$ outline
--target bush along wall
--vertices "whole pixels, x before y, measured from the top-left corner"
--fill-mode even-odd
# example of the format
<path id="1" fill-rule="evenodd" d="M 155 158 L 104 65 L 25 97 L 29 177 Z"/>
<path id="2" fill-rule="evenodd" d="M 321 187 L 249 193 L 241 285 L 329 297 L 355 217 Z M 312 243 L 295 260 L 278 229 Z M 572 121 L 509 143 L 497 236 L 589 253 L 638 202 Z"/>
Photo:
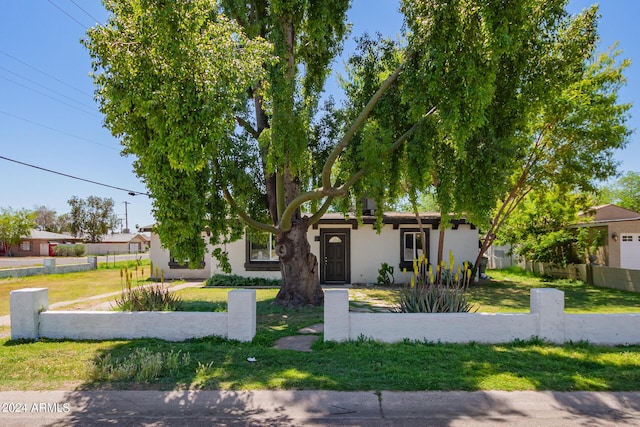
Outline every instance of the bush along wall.
<path id="1" fill-rule="evenodd" d="M 281 287 L 281 279 L 275 279 L 255 277 L 245 277 L 234 275 L 217 274 L 207 279 L 205 286 L 211 287 L 215 286 L 222 287 Z"/>
<path id="2" fill-rule="evenodd" d="M 76 244 L 74 245 L 58 245 L 54 247 L 54 252 L 56 256 L 65 257 L 79 257 L 84 256 L 85 252 L 85 247 L 81 244 Z"/>

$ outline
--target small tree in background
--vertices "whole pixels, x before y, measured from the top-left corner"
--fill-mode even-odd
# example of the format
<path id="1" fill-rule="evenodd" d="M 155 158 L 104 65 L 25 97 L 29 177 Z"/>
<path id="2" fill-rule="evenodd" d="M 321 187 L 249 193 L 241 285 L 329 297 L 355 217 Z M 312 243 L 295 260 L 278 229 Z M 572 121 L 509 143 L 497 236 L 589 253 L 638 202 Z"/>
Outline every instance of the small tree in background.
<path id="1" fill-rule="evenodd" d="M 42 204 L 41 206 L 35 208 L 36 220 L 36 228 L 42 231 L 54 232 L 58 232 L 57 223 L 56 219 L 57 219 L 56 211 L 52 210 Z"/>
<path id="2" fill-rule="evenodd" d="M 611 185 L 607 185 L 600 189 L 598 200 L 601 204 L 612 203 L 624 208 L 639 212 L 640 212 L 640 172 L 629 171 Z"/>
<path id="3" fill-rule="evenodd" d="M 75 196 L 68 200 L 68 202 L 71 208 L 70 217 L 70 231 L 75 236 L 84 236 L 88 242 L 99 242 L 104 235 L 117 227 L 118 219 L 114 212 L 114 201 L 110 198 L 102 198 L 94 196 L 90 196 L 86 199 L 82 199 Z"/>
<path id="4" fill-rule="evenodd" d="M 7 247 L 7 252 L 11 255 L 11 247 L 18 244 L 26 237 L 30 235 L 31 231 L 36 226 L 36 213 L 25 209 L 18 210 L 14 210 L 10 208 L 2 208 L 0 211 L 0 243 L 4 243 Z"/>

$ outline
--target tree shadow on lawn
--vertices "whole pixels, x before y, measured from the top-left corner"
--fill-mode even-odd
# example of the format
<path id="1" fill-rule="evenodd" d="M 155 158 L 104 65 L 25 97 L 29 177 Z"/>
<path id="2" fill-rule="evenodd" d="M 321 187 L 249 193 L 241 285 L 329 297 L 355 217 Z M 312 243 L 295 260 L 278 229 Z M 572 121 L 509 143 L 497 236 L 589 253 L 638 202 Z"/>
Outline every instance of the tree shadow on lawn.
<path id="1" fill-rule="evenodd" d="M 607 313 L 636 312 L 640 311 L 640 293 L 596 287 L 583 282 L 564 279 L 545 278 L 534 278 L 531 283 L 523 283 L 519 281 L 501 280 L 491 280 L 469 288 L 468 292 L 471 302 L 479 304 L 481 312 L 507 311 L 512 312 L 530 312 L 530 290 L 534 288 L 553 288 L 565 292 L 565 308 L 568 312 L 579 313 Z"/>
<path id="2" fill-rule="evenodd" d="M 127 379 L 115 380 L 95 377 L 85 382 L 74 392 L 69 392 L 65 398 L 75 410 L 65 418 L 64 422 L 78 422 L 96 417 L 96 411 L 117 400 L 109 390 L 154 390 L 165 391 L 161 396 L 150 394 L 148 400 L 162 399 L 164 407 L 157 413 L 146 407 L 151 403 L 143 399 L 130 416 L 147 414 L 154 416 L 188 414 L 190 410 L 205 407 L 209 413 L 225 417 L 235 415 L 242 422 L 255 422 L 258 418 L 268 416 L 271 421 L 294 425 L 287 413 L 288 406 L 300 398 L 300 394 L 281 392 L 276 411 L 255 405 L 248 390 L 426 391 L 539 390 L 572 391 L 580 390 L 601 391 L 639 390 L 640 386 L 640 347 L 595 347 L 584 344 L 553 346 L 539 341 L 519 342 L 504 345 L 454 344 L 404 342 L 395 344 L 385 344 L 363 339 L 346 343 L 317 342 L 311 353 L 277 350 L 254 343 L 242 343 L 212 337 L 175 343 L 149 339 L 120 342 L 96 352 L 93 362 L 98 365 L 108 358 L 115 364 L 125 364 L 128 358 L 141 348 L 153 355 L 182 354 L 189 358 L 173 369 L 165 367 L 153 378 L 146 380 Z M 487 394 L 484 405 L 470 408 L 458 417 L 513 414 L 513 410 Z M 569 397 L 553 393 L 559 404 L 577 413 L 585 413 L 591 404 L 602 404 L 600 396 Z M 317 413 L 328 410 L 320 397 L 315 401 L 310 396 L 323 396 L 309 392 L 307 405 Z M 621 414 L 611 409 L 598 415 L 600 421 L 618 421 Z M 640 411 L 640 400 L 624 401 L 624 406 Z M 110 416 L 128 415 L 113 407 Z M 14 350 L 30 343 L 14 343 Z M 202 394 L 194 393 L 193 389 L 210 391 Z M 621 353 L 627 353 L 627 358 L 614 358 Z M 126 392 L 117 398 L 126 399 Z"/>

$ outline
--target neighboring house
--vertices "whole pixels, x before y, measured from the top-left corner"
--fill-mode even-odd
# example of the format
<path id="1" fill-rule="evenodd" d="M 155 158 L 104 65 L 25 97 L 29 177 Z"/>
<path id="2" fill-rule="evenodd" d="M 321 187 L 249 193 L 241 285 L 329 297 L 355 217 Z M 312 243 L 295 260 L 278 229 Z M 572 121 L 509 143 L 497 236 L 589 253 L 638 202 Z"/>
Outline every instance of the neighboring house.
<path id="1" fill-rule="evenodd" d="M 595 231 L 599 231 L 604 237 L 602 253 L 598 260 L 600 264 L 612 267 L 640 270 L 640 213 L 611 204 L 594 207 L 587 215 L 591 217 L 589 222 L 577 224 L 576 227 L 588 227 Z"/>
<path id="2" fill-rule="evenodd" d="M 345 219 L 343 214 L 332 213 L 324 215 L 320 221 L 309 229 L 308 236 L 312 251 L 316 256 L 320 265 L 320 280 L 322 284 L 375 283 L 382 263 L 387 263 L 394 267 L 395 282 L 408 282 L 413 260 L 421 254 L 421 237 L 415 215 L 410 213 L 388 213 L 384 215 L 383 227 L 379 235 L 374 228 L 376 216 L 363 216 L 361 225 L 353 215 Z M 228 253 L 233 273 L 241 276 L 280 277 L 279 262 L 275 252 L 275 236 L 247 231 L 244 237 L 223 247 Z M 140 231 L 152 231 L 150 257 L 155 269 L 164 270 L 164 278 L 193 278 L 204 279 L 221 272 L 217 265 L 217 260 L 211 256 L 212 247 L 205 256 L 203 268 L 190 271 L 184 262 L 173 258 L 168 250 L 163 248 L 158 235 L 148 226 Z M 455 220 L 445 232 L 443 258 L 448 262 L 450 249 L 457 263 L 475 261 L 478 251 L 478 229 L 464 220 Z M 427 257 L 433 264 L 437 256 L 441 217 L 438 213 L 421 214 L 427 245 Z M 409 273 L 402 273 L 405 267 Z M 203 239 L 208 238 L 203 231 Z"/>
<path id="3" fill-rule="evenodd" d="M 86 254 L 99 255 L 110 253 L 134 253 L 145 252 L 149 249 L 150 237 L 141 233 L 116 233 L 103 236 L 100 242 L 96 243 L 85 243 Z"/>
<path id="4" fill-rule="evenodd" d="M 53 247 L 59 244 L 73 244 L 82 243 L 82 238 L 73 237 L 68 235 L 36 230 L 34 228 L 28 236 L 23 238 L 19 245 L 13 245 L 11 248 L 11 255 L 20 257 L 27 256 L 54 256 Z M 0 255 L 7 255 L 8 249 L 4 244 L 0 246 Z"/>

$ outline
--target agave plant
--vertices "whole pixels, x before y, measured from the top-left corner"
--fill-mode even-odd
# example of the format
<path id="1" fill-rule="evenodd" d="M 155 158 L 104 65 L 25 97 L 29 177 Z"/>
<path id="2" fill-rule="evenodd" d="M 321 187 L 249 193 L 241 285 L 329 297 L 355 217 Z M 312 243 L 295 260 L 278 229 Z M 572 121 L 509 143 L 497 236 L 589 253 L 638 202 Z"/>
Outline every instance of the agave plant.
<path id="1" fill-rule="evenodd" d="M 470 312 L 478 310 L 468 300 L 466 293 L 471 279 L 471 271 L 470 264 L 466 262 L 456 267 L 453 255 L 450 250 L 449 264 L 443 261 L 436 269 L 435 275 L 432 266 L 423 255 L 413 262 L 413 273 L 411 277 L 409 287 L 402 290 L 398 298 L 397 312 L 410 313 L 439 313 Z"/>

